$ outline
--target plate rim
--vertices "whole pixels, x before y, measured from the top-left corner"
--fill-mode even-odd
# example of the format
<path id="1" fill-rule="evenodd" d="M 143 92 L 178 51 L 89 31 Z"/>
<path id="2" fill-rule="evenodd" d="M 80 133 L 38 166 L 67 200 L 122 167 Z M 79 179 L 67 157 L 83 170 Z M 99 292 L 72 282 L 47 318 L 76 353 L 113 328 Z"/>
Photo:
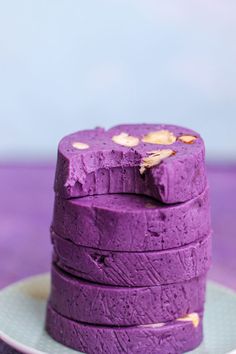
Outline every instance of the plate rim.
<path id="1" fill-rule="evenodd" d="M 3 342 L 11 347 L 16 350 L 21 351 L 25 354 L 49 354 L 49 353 L 30 347 L 12 338 L 0 329 L 0 338 Z M 0 295 L 6 291 L 10 289 L 18 288 L 23 284 L 27 283 L 29 284 L 33 281 L 39 281 L 43 279 L 48 278 L 50 279 L 50 272 L 43 272 L 45 273 L 41 273 L 27 277 L 21 279 L 15 282 L 8 285 L 0 290 Z M 219 288 L 223 291 L 228 293 L 236 298 L 236 292 L 235 290 L 224 285 L 214 280 L 208 279 L 207 282 L 208 282 L 212 285 Z M 234 349 L 233 352 L 227 353 L 229 354 L 234 353 Z M 235 348 L 235 352 L 236 354 L 236 350 Z"/>
<path id="2" fill-rule="evenodd" d="M 44 351 L 40 351 L 37 349 L 28 346 L 14 339 L 0 329 L 0 338 L 3 342 L 11 347 L 16 350 L 21 351 L 25 354 L 50 354 Z M 43 279 L 44 278 L 50 278 L 50 272 L 43 272 L 45 273 L 41 273 L 26 277 L 23 278 L 19 280 L 8 285 L 0 290 L 0 295 L 6 291 L 11 289 L 18 288 L 23 284 L 27 283 L 29 284 L 33 281 L 39 281 Z"/>

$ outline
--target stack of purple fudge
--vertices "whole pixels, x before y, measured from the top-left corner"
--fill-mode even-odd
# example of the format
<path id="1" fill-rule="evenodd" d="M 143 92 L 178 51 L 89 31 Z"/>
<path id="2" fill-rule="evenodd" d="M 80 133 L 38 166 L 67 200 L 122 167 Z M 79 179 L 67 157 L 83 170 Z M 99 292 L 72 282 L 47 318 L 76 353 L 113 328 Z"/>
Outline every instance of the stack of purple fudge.
<path id="1" fill-rule="evenodd" d="M 63 138 L 59 144 L 55 183 L 55 201 L 51 235 L 53 245 L 52 284 L 47 310 L 46 329 L 54 339 L 71 348 L 89 354 L 109 353 L 150 354 L 179 354 L 193 349 L 201 343 L 203 335 L 203 317 L 205 296 L 206 274 L 210 266 L 211 252 L 211 230 L 208 189 L 205 170 L 205 151 L 203 139 L 194 131 L 173 125 L 153 124 L 118 125 L 107 131 L 101 128 L 77 132 Z"/>

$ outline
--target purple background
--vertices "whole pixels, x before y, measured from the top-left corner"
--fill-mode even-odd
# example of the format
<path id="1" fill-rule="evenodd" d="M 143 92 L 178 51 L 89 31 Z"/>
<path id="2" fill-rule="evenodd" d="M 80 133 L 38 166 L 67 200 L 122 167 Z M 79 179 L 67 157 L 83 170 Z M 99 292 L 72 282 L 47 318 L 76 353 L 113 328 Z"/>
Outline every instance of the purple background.
<path id="1" fill-rule="evenodd" d="M 53 204 L 53 192 L 54 164 L 35 165 L 31 164 L 19 165 L 0 165 L 0 267 L 1 271 L 0 288 L 27 276 L 49 271 L 50 267 L 51 248 L 49 234 L 49 226 L 51 221 Z M 211 195 L 213 238 L 213 264 L 208 277 L 236 290 L 236 169 L 236 165 L 229 166 L 217 164 L 207 166 Z M 4 344 L 0 342 L 0 353 L 12 353 Z"/>
<path id="2" fill-rule="evenodd" d="M 54 164 L 31 165 L 10 165 L 0 166 L 0 267 L 1 271 L 0 288 L 20 279 L 30 275 L 48 271 L 50 267 L 51 248 L 48 229 L 51 221 L 53 204 L 53 188 Z M 210 274 L 210 278 L 236 289 L 236 173 L 236 166 L 208 165 L 208 173 L 211 195 L 213 238 L 213 264 Z"/>

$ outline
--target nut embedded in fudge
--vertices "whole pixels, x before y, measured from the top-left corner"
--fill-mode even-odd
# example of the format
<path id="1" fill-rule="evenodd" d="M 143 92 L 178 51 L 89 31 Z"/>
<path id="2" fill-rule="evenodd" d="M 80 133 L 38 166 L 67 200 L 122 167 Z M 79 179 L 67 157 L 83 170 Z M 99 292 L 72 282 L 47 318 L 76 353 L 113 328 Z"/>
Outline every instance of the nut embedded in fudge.
<path id="1" fill-rule="evenodd" d="M 205 274 L 187 281 L 171 284 L 148 287 L 121 287 L 104 285 L 86 281 L 64 272 L 53 266 L 52 269 L 52 288 L 49 303 L 57 312 L 66 317 L 74 320 L 92 324 L 98 324 L 120 326 L 143 324 L 171 321 L 177 318 L 183 317 L 188 313 L 202 311 L 204 307 L 205 295 Z"/>
<path id="2" fill-rule="evenodd" d="M 76 350 L 91 354 L 119 354 L 124 353 L 141 354 L 145 353 L 166 354 L 179 354 L 193 349 L 201 343 L 203 335 L 202 320 L 202 313 L 194 314 L 194 318 L 199 318 L 197 327 L 187 318 L 180 321 L 177 320 L 170 322 L 159 324 L 151 324 L 136 326 L 117 327 L 113 326 L 98 326 L 86 324 L 74 321 L 64 317 L 58 313 L 48 304 L 47 313 L 46 328 L 48 332 L 54 339 L 63 344 Z"/>
<path id="3" fill-rule="evenodd" d="M 55 191 L 64 198 L 79 197 L 98 194 L 119 193 L 135 193 L 150 196 L 166 203 L 184 202 L 202 193 L 206 186 L 205 161 L 205 150 L 203 141 L 199 134 L 189 129 L 172 125 L 154 124 L 136 124 L 132 125 L 122 125 L 114 127 L 107 131 L 101 128 L 77 132 L 63 138 L 59 144 L 57 165 L 55 181 Z"/>
<path id="4" fill-rule="evenodd" d="M 198 133 L 178 126 L 159 124 L 136 124 L 116 126 L 106 131 L 101 128 L 77 132 L 63 138 L 59 144 L 54 188 L 55 192 L 54 214 L 51 229 L 51 237 L 54 248 L 53 252 L 51 277 L 52 285 L 47 309 L 46 330 L 57 341 L 72 348 L 91 354 L 144 354 L 179 354 L 194 349 L 202 340 L 202 322 L 205 298 L 206 274 L 210 265 L 211 255 L 211 227 L 208 189 L 205 170 L 205 153 L 204 142 Z"/>

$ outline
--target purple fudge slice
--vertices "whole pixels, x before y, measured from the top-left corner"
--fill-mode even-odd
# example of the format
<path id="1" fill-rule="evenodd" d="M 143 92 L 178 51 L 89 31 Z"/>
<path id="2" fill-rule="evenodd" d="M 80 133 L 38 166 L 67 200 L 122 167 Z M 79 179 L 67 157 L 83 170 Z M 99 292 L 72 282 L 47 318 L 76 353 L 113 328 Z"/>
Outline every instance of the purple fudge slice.
<path id="1" fill-rule="evenodd" d="M 192 350 L 200 344 L 203 336 L 202 331 L 202 314 L 192 313 L 184 319 L 178 320 L 168 323 L 159 323 L 150 325 L 126 327 L 102 326 L 91 325 L 73 321 L 64 317 L 59 314 L 49 305 L 47 309 L 46 329 L 51 336 L 57 341 L 76 350 L 84 352 L 88 354 L 144 354 L 180 354 L 184 352 Z"/>
<path id="2" fill-rule="evenodd" d="M 191 130 L 173 125 L 153 124 L 138 124 L 134 125 L 119 125 L 107 131 L 99 127 L 93 130 L 80 131 L 63 138 L 59 144 L 57 166 L 55 180 L 55 191 L 64 198 L 79 197 L 98 194 L 119 193 L 133 193 L 147 195 L 168 204 L 189 200 L 203 192 L 206 186 L 205 159 L 205 152 L 204 143 L 199 134 Z"/>
<path id="3" fill-rule="evenodd" d="M 94 324 L 114 325 L 121 326 L 171 321 L 176 318 L 183 317 L 186 313 L 202 311 L 204 306 L 205 296 L 205 275 L 180 283 L 149 287 L 118 287 L 93 283 L 76 278 L 52 266 L 52 287 L 49 302 L 52 307 L 59 313 L 68 318 L 78 321 Z"/>
<path id="4" fill-rule="evenodd" d="M 211 263 L 211 234 L 199 241 L 177 248 L 163 251 L 147 252 L 120 252 L 108 251 L 85 247 L 76 245 L 70 241 L 54 235 L 53 237 L 54 251 L 53 260 L 56 265 L 67 272 L 83 279 L 103 284 L 121 286 L 151 286 L 181 282 L 197 277 L 207 272 Z"/>
<path id="5" fill-rule="evenodd" d="M 74 243 L 82 246 L 114 251 L 147 251 L 162 250 L 182 246 L 203 238 L 209 235 L 211 231 L 209 200 L 209 194 L 207 188 L 200 195 L 187 202 L 173 205 L 164 205 L 148 197 L 125 194 L 113 194 L 86 197 L 67 200 L 61 198 L 57 196 L 55 199 L 53 220 L 52 225 L 52 235 L 55 233 L 64 238 L 69 239 Z"/>

